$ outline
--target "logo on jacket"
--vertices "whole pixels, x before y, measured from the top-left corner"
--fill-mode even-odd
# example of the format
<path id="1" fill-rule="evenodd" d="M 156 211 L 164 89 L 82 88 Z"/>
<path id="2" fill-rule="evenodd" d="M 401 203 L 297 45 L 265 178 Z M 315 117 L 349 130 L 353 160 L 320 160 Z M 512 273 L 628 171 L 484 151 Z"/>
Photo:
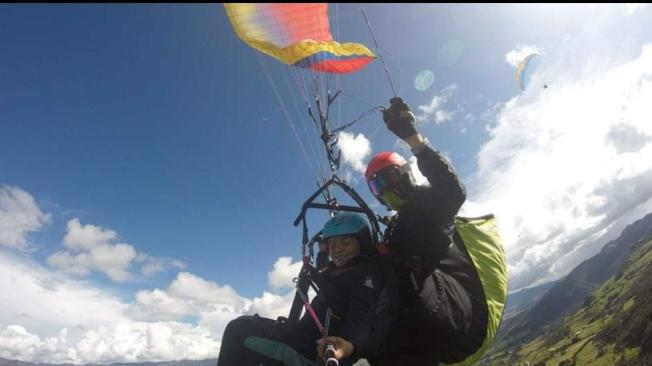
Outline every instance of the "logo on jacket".
<path id="1" fill-rule="evenodd" d="M 373 279 L 372 281 L 371 277 L 367 276 L 365 281 L 363 285 L 363 286 L 367 287 L 371 289 L 374 289 Z"/>

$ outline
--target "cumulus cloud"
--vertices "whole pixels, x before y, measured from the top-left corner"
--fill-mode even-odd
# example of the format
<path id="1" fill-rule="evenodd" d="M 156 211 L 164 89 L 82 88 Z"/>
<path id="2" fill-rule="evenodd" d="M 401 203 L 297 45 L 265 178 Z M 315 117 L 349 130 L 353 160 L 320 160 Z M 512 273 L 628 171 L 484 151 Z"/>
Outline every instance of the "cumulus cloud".
<path id="1" fill-rule="evenodd" d="M 294 286 L 293 280 L 299 273 L 303 263 L 299 261 L 292 263 L 292 257 L 281 257 L 273 264 L 273 270 L 268 273 L 268 284 L 273 289 L 278 289 L 292 287 Z"/>
<path id="2" fill-rule="evenodd" d="M 76 218 L 71 220 L 67 224 L 67 233 L 63 240 L 64 245 L 69 249 L 88 250 L 92 249 L 97 246 L 107 243 L 116 239 L 118 235 L 112 230 L 92 225 L 81 225 L 79 219 Z"/>
<path id="3" fill-rule="evenodd" d="M 505 61 L 510 65 L 515 68 L 518 66 L 520 62 L 524 60 L 527 56 L 534 53 L 539 54 L 543 54 L 543 50 L 540 47 L 532 45 L 518 45 L 517 49 L 509 51 L 505 56 Z"/>
<path id="4" fill-rule="evenodd" d="M 86 276 L 94 272 L 103 273 L 116 282 L 123 282 L 133 279 L 131 271 L 132 264 L 137 262 L 142 263 L 141 270 L 143 274 L 150 276 L 170 268 L 184 268 L 184 262 L 168 258 L 157 258 L 140 253 L 131 245 L 127 243 L 117 243 L 118 237 L 115 231 L 98 226 L 88 224 L 82 225 L 77 217 L 67 222 L 67 232 L 63 240 L 63 244 L 68 250 L 54 253 L 47 258 L 47 263 L 52 267 L 73 275 Z"/>
<path id="5" fill-rule="evenodd" d="M 135 297 L 135 302 L 124 313 L 135 320 L 149 321 L 170 320 L 178 320 L 182 319 L 188 315 L 194 315 L 196 312 L 191 305 L 183 300 L 168 294 L 165 290 L 156 289 L 149 291 L 139 291 Z"/>
<path id="6" fill-rule="evenodd" d="M 63 240 L 64 246 L 71 250 L 58 252 L 48 257 L 47 261 L 49 265 L 71 274 L 83 276 L 95 271 L 102 272 L 115 282 L 123 282 L 131 279 L 130 267 L 132 262 L 137 256 L 137 252 L 134 247 L 126 243 L 110 243 L 118 238 L 114 231 L 93 225 L 82 225 L 76 217 L 67 223 L 67 233 Z"/>
<path id="7" fill-rule="evenodd" d="M 249 299 L 240 295 L 229 285 L 220 285 L 214 282 L 205 280 L 190 273 L 180 273 L 166 290 L 155 289 L 150 291 L 141 291 L 136 295 L 135 302 L 127 307 L 124 313 L 136 321 L 180 321 L 190 316 L 197 318 L 199 324 L 209 330 L 213 338 L 219 340 L 228 322 L 241 315 L 250 315 L 257 314 L 271 318 L 286 316 L 289 312 L 293 298 L 294 292 L 290 290 L 282 295 L 265 292 L 259 297 Z M 292 267 L 297 265 L 283 257 L 275 261 L 274 268 L 270 273 L 270 283 L 276 283 L 280 289 L 286 272 L 278 269 L 286 264 Z"/>
<path id="8" fill-rule="evenodd" d="M 3 185 L 0 186 L 0 246 L 5 246 L 25 250 L 31 249 L 27 237 L 28 234 L 39 230 L 45 225 L 51 223 L 51 217 L 49 213 L 43 213 L 40 209 L 31 195 L 18 187 Z"/>
<path id="9" fill-rule="evenodd" d="M 212 339 L 220 341 L 225 328 L 229 321 L 243 315 L 259 314 L 261 316 L 275 319 L 279 316 L 288 316 L 294 295 L 291 290 L 282 295 L 265 292 L 259 297 L 249 299 L 241 296 L 229 285 L 222 286 L 212 281 L 208 281 L 189 273 L 180 273 L 166 290 L 157 289 L 149 291 L 141 291 L 136 295 L 135 302 L 127 307 L 124 313 L 136 321 L 158 322 L 167 321 L 180 321 L 190 316 L 195 317 L 199 325 L 210 332 Z M 292 266 L 291 261 L 287 261 L 283 258 L 278 258 L 271 273 L 279 274 L 269 277 L 278 278 L 281 284 L 283 275 L 278 271 L 278 267 L 286 263 Z"/>
<path id="10" fill-rule="evenodd" d="M 0 297 L 0 324 L 11 324 L 20 319 L 21 325 L 37 330 L 41 333 L 50 335 L 55 334 L 63 327 L 80 324 L 92 326 L 126 319 L 121 314 L 124 307 L 118 299 L 103 292 L 83 285 L 44 268 L 31 260 L 5 252 L 0 252 L 0 266 L 3 270 L 3 274 L 0 278 L 0 289 L 3 293 L 12 295 Z"/>
<path id="11" fill-rule="evenodd" d="M 141 268 L 141 272 L 146 276 L 150 277 L 162 272 L 164 272 L 172 268 L 181 269 L 186 268 L 186 264 L 182 261 L 175 259 L 171 258 L 159 257 L 153 257 L 142 253 L 141 252 L 136 260 L 138 262 L 142 262 Z"/>
<path id="12" fill-rule="evenodd" d="M 432 121 L 439 125 L 452 119 L 457 113 L 462 111 L 464 109 L 459 105 L 451 106 L 457 90 L 457 84 L 453 84 L 446 87 L 436 94 L 428 104 L 418 106 L 418 110 L 415 116 L 418 123 L 424 123 L 430 121 Z"/>
<path id="13" fill-rule="evenodd" d="M 626 123 L 620 123 L 610 127 L 605 139 L 607 144 L 613 146 L 618 153 L 635 153 L 647 145 L 652 140 L 651 136 L 640 130 L 636 127 Z"/>
<path id="14" fill-rule="evenodd" d="M 647 44 L 636 59 L 602 70 L 596 69 L 572 80 L 560 78 L 555 82 L 554 91 L 539 89 L 513 99 L 501 107 L 496 116 L 496 125 L 490 129 L 490 139 L 482 148 L 478 156 L 478 171 L 469 192 L 476 192 L 467 208 L 496 213 L 507 248 L 511 286 L 515 289 L 540 281 L 558 278 L 599 247 L 604 229 L 652 197 L 652 144 L 652 125 L 649 120 L 652 110 L 652 46 Z"/>
<path id="15" fill-rule="evenodd" d="M 262 296 L 254 298 L 247 312 L 249 314 L 258 314 L 262 316 L 275 319 L 279 316 L 286 316 L 289 314 L 291 305 L 294 298 L 294 291 L 289 291 L 283 295 L 279 295 L 267 292 L 264 292 Z"/>
<path id="16" fill-rule="evenodd" d="M 264 317 L 275 319 L 280 316 L 288 316 L 294 297 L 294 291 L 290 290 L 283 294 L 277 294 L 264 291 L 262 295 L 251 300 L 244 298 L 244 307 L 240 309 L 236 309 L 231 307 L 219 307 L 212 311 L 200 314 L 199 324 L 209 329 L 214 339 L 220 341 L 228 322 L 242 315 L 249 315 L 258 314 Z M 309 296 L 314 296 L 309 290 Z"/>
<path id="17" fill-rule="evenodd" d="M 212 338 L 209 331 L 204 327 L 172 322 L 161 322 L 151 323 L 135 322 L 101 326 L 85 333 L 83 339 L 73 346 L 69 344 L 67 329 L 63 329 L 56 337 L 43 338 L 31 333 L 23 327 L 14 325 L 7 326 L 4 330 L 0 325 L 0 357 L 33 362 L 88 364 L 88 363 L 149 362 L 176 360 L 195 360 L 215 358 L 219 349 L 219 343 Z"/>
<path id="18" fill-rule="evenodd" d="M 1 186 L 0 191 L 0 237 L 5 248 L 0 247 L 0 292 L 11 296 L 0 296 L 0 357 L 32 362 L 85 364 L 92 363 L 162 361 L 184 359 L 204 359 L 216 357 L 223 332 L 229 321 L 241 315 L 256 314 L 273 318 L 288 314 L 293 298 L 292 289 L 281 295 L 265 292 L 251 300 L 241 296 L 229 285 L 221 285 L 186 272 L 179 273 L 166 289 L 143 290 L 136 294 L 132 302 L 126 302 L 109 292 L 71 277 L 99 271 L 118 283 L 131 277 L 130 268 L 140 263 L 143 274 L 152 275 L 168 268 L 185 268 L 184 262 L 169 258 L 160 258 L 137 252 L 133 246 L 121 242 L 118 234 L 113 230 L 96 225 L 82 224 L 79 219 L 70 219 L 62 243 L 65 249 L 48 257 L 49 269 L 31 259 L 26 251 L 18 252 L 9 249 L 24 249 L 28 246 L 27 234 L 37 230 L 50 221 L 50 216 L 41 212 L 31 196 L 20 188 Z M 286 289 L 290 272 L 298 265 L 285 258 L 279 258 L 270 272 L 270 287 Z"/>
<path id="19" fill-rule="evenodd" d="M 179 298 L 187 299 L 201 307 L 214 306 L 213 304 L 217 302 L 239 309 L 244 305 L 242 299 L 230 285 L 220 286 L 212 281 L 207 281 L 190 273 L 183 272 L 178 274 L 177 278 L 172 283 L 169 288 L 170 293 Z"/>
<path id="20" fill-rule="evenodd" d="M 342 131 L 337 134 L 338 140 L 338 147 L 340 148 L 342 161 L 344 164 L 354 170 L 355 172 L 364 173 L 366 166 L 364 163 L 364 159 L 371 154 L 371 149 L 369 140 L 362 134 L 355 135 L 346 131 Z"/>
<path id="21" fill-rule="evenodd" d="M 67 336 L 67 329 L 63 329 L 57 337 L 50 337 L 43 339 L 36 335 L 30 333 L 23 327 L 15 325 L 10 325 L 3 329 L 0 323 L 0 357 L 10 359 L 14 359 L 19 358 L 37 361 L 43 359 L 47 360 L 47 362 L 58 363 L 69 362 L 73 359 L 76 359 L 76 350 L 66 346 Z"/>
<path id="22" fill-rule="evenodd" d="M 78 356 L 86 362 L 99 362 L 103 363 L 116 362 L 131 362 L 198 359 L 206 359 L 216 357 L 219 345 L 210 335 L 209 331 L 203 327 L 174 322 L 157 322 L 149 323 L 138 322 L 111 326 L 104 326 L 89 331 L 77 347 Z"/>
<path id="23" fill-rule="evenodd" d="M 0 250 L 0 268 L 4 269 L 0 281 L 0 292 L 12 294 L 0 299 L 0 357 L 33 362 L 88 364 L 93 363 L 162 361 L 185 359 L 207 359 L 216 357 L 223 332 L 229 321 L 241 315 L 256 314 L 272 318 L 288 314 L 293 298 L 292 290 L 281 295 L 265 292 L 261 296 L 250 299 L 240 296 L 230 285 L 221 285 L 186 272 L 179 273 L 167 288 L 138 292 L 132 302 L 125 302 L 107 292 L 53 271 L 23 256 Z M 281 257 L 272 273 L 285 261 Z"/>
<path id="24" fill-rule="evenodd" d="M 243 313 L 249 301 L 241 296 L 229 285 L 221 286 L 213 282 L 207 281 L 190 273 L 183 272 L 178 274 L 176 278 L 166 290 L 155 289 L 150 291 L 141 291 L 137 293 L 135 303 L 126 310 L 126 314 L 134 319 L 151 321 L 162 320 L 180 320 L 187 316 L 198 316 L 215 311 L 228 311 L 234 313 Z"/>

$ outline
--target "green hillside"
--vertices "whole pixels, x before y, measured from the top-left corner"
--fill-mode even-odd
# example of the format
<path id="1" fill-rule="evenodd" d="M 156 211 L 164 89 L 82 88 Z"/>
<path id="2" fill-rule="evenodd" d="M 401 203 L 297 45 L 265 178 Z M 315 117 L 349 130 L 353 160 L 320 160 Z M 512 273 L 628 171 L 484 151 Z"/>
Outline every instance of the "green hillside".
<path id="1" fill-rule="evenodd" d="M 628 261 L 618 273 L 606 282 L 589 297 L 585 299 L 584 305 L 575 313 L 544 329 L 541 335 L 529 342 L 510 349 L 500 349 L 500 345 L 480 363 L 488 365 L 523 365 L 536 366 L 586 365 L 599 366 L 652 365 L 652 240 L 635 247 Z"/>

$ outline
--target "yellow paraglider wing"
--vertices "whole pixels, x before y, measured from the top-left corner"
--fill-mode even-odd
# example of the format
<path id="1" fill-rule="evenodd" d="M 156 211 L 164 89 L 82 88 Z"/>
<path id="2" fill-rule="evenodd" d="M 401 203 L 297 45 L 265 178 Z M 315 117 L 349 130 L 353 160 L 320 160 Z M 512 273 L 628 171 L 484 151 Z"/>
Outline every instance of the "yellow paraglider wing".
<path id="1" fill-rule="evenodd" d="M 248 3 L 233 3 L 224 5 L 228 16 L 235 31 L 239 38 L 252 47 L 287 64 L 317 71 L 332 73 L 346 73 L 356 71 L 364 67 L 374 59 L 375 55 L 362 44 L 354 43 L 339 43 L 334 41 L 330 31 L 328 16 L 328 5 L 323 3 L 282 4 L 276 3 L 258 4 Z"/>

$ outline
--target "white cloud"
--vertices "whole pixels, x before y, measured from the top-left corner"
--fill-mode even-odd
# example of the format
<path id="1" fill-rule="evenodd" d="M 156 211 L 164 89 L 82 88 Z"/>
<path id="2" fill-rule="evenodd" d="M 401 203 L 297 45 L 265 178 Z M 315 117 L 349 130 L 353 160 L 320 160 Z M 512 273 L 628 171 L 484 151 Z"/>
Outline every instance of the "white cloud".
<path id="1" fill-rule="evenodd" d="M 294 295 L 292 289 L 283 295 L 266 292 L 252 300 L 241 296 L 229 285 L 222 286 L 211 281 L 207 281 L 189 273 L 180 273 L 166 290 L 139 291 L 134 302 L 126 309 L 125 314 L 138 321 L 155 321 L 174 320 L 179 321 L 190 315 L 198 319 L 198 324 L 210 330 L 211 334 L 214 339 L 220 340 L 223 332 L 229 321 L 241 315 L 248 315 L 258 314 L 265 317 L 274 318 L 288 315 Z M 269 273 L 276 273 L 273 283 L 282 284 L 283 274 L 278 269 L 280 264 L 286 263 L 285 256 L 275 262 L 274 269 Z M 286 261 L 291 266 L 296 266 L 290 261 Z"/>
<path id="2" fill-rule="evenodd" d="M 109 293 L 52 271 L 25 257 L 0 250 L 0 268 L 4 269 L 0 281 L 0 293 L 11 294 L 0 298 L 0 357 L 35 362 L 84 364 L 93 363 L 161 361 L 184 359 L 207 359 L 216 357 L 223 332 L 229 321 L 241 315 L 257 313 L 270 318 L 288 315 L 294 294 L 291 290 L 281 295 L 266 292 L 252 300 L 242 297 L 230 286 L 217 284 L 187 272 L 179 273 L 166 290 L 139 291 L 132 303 L 124 302 Z M 188 317 L 194 317 L 196 324 L 190 324 Z M 276 263 L 286 263 L 281 257 Z"/>
<path id="3" fill-rule="evenodd" d="M 186 264 L 182 261 L 171 258 L 154 257 L 140 253 L 136 261 L 142 262 L 141 271 L 144 275 L 150 277 L 162 272 L 164 272 L 171 268 L 182 269 L 186 268 Z"/>
<path id="4" fill-rule="evenodd" d="M 96 363 L 131 362 L 200 359 L 215 358 L 218 353 L 219 345 L 211 336 L 210 332 L 205 327 L 173 322 L 155 322 L 149 323 L 138 322 L 99 327 L 87 332 L 84 339 L 78 344 L 77 349 L 80 359 L 87 363 L 91 362 Z"/>
<path id="5" fill-rule="evenodd" d="M 102 291 L 69 279 L 59 274 L 50 271 L 27 258 L 6 252 L 0 252 L 0 266 L 4 274 L 0 277 L 0 292 L 10 296 L 0 296 L 0 324 L 4 326 L 18 325 L 34 333 L 39 334 L 41 340 L 58 336 L 63 328 L 68 328 L 67 339 L 71 344 L 81 339 L 85 330 L 108 324 L 120 323 L 129 320 L 122 313 L 126 306 L 117 298 Z M 12 352 L 17 351 L 5 342 L 0 342 L 0 352 Z M 15 332 L 17 328 L 12 328 L 3 332 Z M 29 336 L 23 340 L 35 339 Z"/>
<path id="6" fill-rule="evenodd" d="M 0 356 L 4 358 L 14 359 L 15 357 L 27 354 L 33 354 L 40 345 L 41 342 L 38 336 L 28 333 L 23 327 L 12 325 L 3 330 L 0 324 L 0 344 L 4 346 L 0 350 Z"/>
<path id="7" fill-rule="evenodd" d="M 346 131 L 342 131 L 337 134 L 338 140 L 338 147 L 340 148 L 341 154 L 342 162 L 357 172 L 364 173 L 366 166 L 364 163 L 364 159 L 371 154 L 371 149 L 369 140 L 362 134 L 355 135 Z"/>
<path id="8" fill-rule="evenodd" d="M 6 185 L 0 185 L 0 246 L 5 246 L 29 251 L 30 246 L 26 236 L 31 232 L 39 231 L 44 225 L 51 223 L 51 217 L 49 213 L 43 213 L 40 209 L 31 195 L 20 188 Z"/>
<path id="9" fill-rule="evenodd" d="M 434 119 L 436 123 L 438 125 L 452 119 L 453 113 L 449 111 L 441 110 L 437 110 L 439 111 L 436 111 Z"/>
<path id="10" fill-rule="evenodd" d="M 431 101 L 428 105 L 421 105 L 417 108 L 424 114 L 418 114 L 416 119 L 420 122 L 425 121 L 428 117 L 436 112 L 441 106 L 445 101 L 445 97 L 440 95 L 435 95 Z"/>
<path id="11" fill-rule="evenodd" d="M 0 248 L 0 293 L 11 294 L 0 298 L 0 357 L 32 362 L 85 364 L 94 363 L 160 361 L 213 358 L 217 356 L 222 333 L 229 321 L 241 315 L 257 313 L 272 318 L 288 314 L 294 295 L 292 289 L 282 296 L 266 292 L 252 300 L 241 296 L 229 285 L 220 285 L 187 272 L 179 273 L 166 290 L 144 290 L 137 293 L 133 302 L 125 302 L 109 292 L 71 278 L 66 274 L 87 275 L 98 270 L 118 282 L 131 277 L 130 266 L 139 263 L 144 274 L 153 274 L 170 267 L 184 268 L 183 262 L 169 258 L 158 258 L 137 252 L 131 245 L 118 242 L 119 237 L 115 231 L 95 225 L 82 225 L 78 219 L 69 220 L 63 244 L 66 249 L 47 258 L 51 268 L 64 270 L 57 273 L 31 259 L 26 252 L 19 253 Z M 22 249 L 27 245 L 26 234 L 37 230 L 51 219 L 40 211 L 29 194 L 15 187 L 0 187 L 1 222 L 3 245 Z M 297 264 L 280 258 L 270 272 L 270 280 L 281 288 L 285 276 L 282 269 L 295 268 Z"/>
<path id="12" fill-rule="evenodd" d="M 652 137 L 636 127 L 630 124 L 624 123 L 619 123 L 610 127 L 605 139 L 607 144 L 612 146 L 616 149 L 618 153 L 636 153 L 652 140 Z"/>
<path id="13" fill-rule="evenodd" d="M 252 300 L 242 297 L 228 285 L 221 286 L 211 281 L 207 281 L 189 273 L 180 273 L 165 291 L 157 289 L 150 291 L 142 291 L 137 294 L 135 302 L 126 309 L 125 314 L 138 321 L 179 321 L 190 315 L 198 319 L 198 324 L 209 331 L 213 339 L 220 341 L 227 323 L 241 315 L 250 315 L 257 314 L 261 316 L 275 319 L 279 316 L 288 316 L 295 292 L 289 291 L 283 295 L 279 295 L 266 292 Z M 274 270 L 269 274 L 276 272 L 280 276 L 273 276 L 279 279 L 283 278 L 277 270 L 280 263 L 286 263 L 285 258 L 280 258 L 276 261 Z M 216 352 L 210 357 L 216 357 Z"/>
<path id="14" fill-rule="evenodd" d="M 249 301 L 241 296 L 229 285 L 221 286 L 213 282 L 207 281 L 190 273 L 184 272 L 178 274 L 176 279 L 172 282 L 166 291 L 155 289 L 151 291 L 140 291 L 136 296 L 135 303 L 126 310 L 126 314 L 136 320 L 154 321 L 159 320 L 180 320 L 187 316 L 195 316 L 200 317 L 205 313 L 216 311 L 226 311 L 234 313 L 244 313 Z"/>
<path id="15" fill-rule="evenodd" d="M 130 271 L 131 263 L 137 258 L 137 253 L 133 246 L 125 243 L 110 243 L 118 238 L 114 231 L 91 225 L 82 225 L 76 217 L 68 222 L 67 227 L 68 231 L 63 241 L 65 246 L 70 250 L 55 253 L 46 259 L 49 265 L 71 274 L 83 276 L 95 271 L 102 272 L 115 282 L 123 282 L 132 279 Z"/>
<path id="16" fill-rule="evenodd" d="M 505 56 L 505 61 L 510 65 L 515 68 L 516 68 L 522 60 L 529 55 L 534 53 L 539 54 L 544 54 L 541 48 L 537 46 L 529 45 L 517 45 L 517 49 L 509 51 Z"/>
<path id="17" fill-rule="evenodd" d="M 81 276 L 85 276 L 91 273 L 92 258 L 87 254 L 81 254 L 74 256 L 67 252 L 58 252 L 48 257 L 47 261 L 50 266 L 61 270 L 66 273 Z"/>
<path id="18" fill-rule="evenodd" d="M 292 263 L 292 257 L 281 257 L 273 264 L 273 270 L 268 273 L 268 284 L 272 289 L 276 289 L 294 287 L 293 279 L 298 276 L 299 272 L 303 265 L 301 261 Z"/>
<path id="19" fill-rule="evenodd" d="M 506 103 L 497 114 L 497 125 L 490 129 L 490 139 L 482 148 L 478 156 L 478 171 L 468 192 L 476 192 L 470 205 L 480 213 L 496 212 L 508 254 L 510 279 L 513 289 L 531 284 L 535 281 L 558 278 L 596 249 L 603 240 L 597 240 L 604 229 L 652 197 L 652 126 L 649 122 L 652 108 L 652 44 L 643 48 L 639 57 L 623 64 L 604 69 L 597 68 L 572 79 L 557 78 L 552 89 L 535 89 Z"/>
<path id="20" fill-rule="evenodd" d="M 219 341 L 228 322 L 241 315 L 250 315 L 257 314 L 261 316 L 275 319 L 279 316 L 288 316 L 294 296 L 293 289 L 282 295 L 265 292 L 260 296 L 251 300 L 241 296 L 228 285 L 221 286 L 211 281 L 207 281 L 189 273 L 180 273 L 165 291 L 157 289 L 150 291 L 142 291 L 137 294 L 135 302 L 128 307 L 125 313 L 135 320 L 146 321 L 181 320 L 188 316 L 195 316 L 198 320 L 198 324 L 209 330 L 213 339 Z M 286 263 L 290 266 L 296 266 L 282 257 L 275 262 L 274 268 L 269 274 L 276 273 L 274 282 L 282 283 L 283 274 L 277 269 Z"/>
<path id="21" fill-rule="evenodd" d="M 173 281 L 168 290 L 175 297 L 189 300 L 198 307 L 206 309 L 214 307 L 216 303 L 233 307 L 235 309 L 242 309 L 244 306 L 244 301 L 230 285 L 221 286 L 213 282 L 207 281 L 190 273 L 184 272 L 178 274 L 177 278 Z"/>
<path id="22" fill-rule="evenodd" d="M 249 315 L 258 314 L 263 317 L 274 319 L 280 316 L 288 316 L 294 297 L 294 291 L 292 290 L 284 294 L 280 295 L 264 291 L 260 297 L 255 297 L 253 300 L 245 299 L 245 307 L 239 311 L 234 311 L 226 307 L 201 314 L 199 324 L 209 329 L 213 337 L 221 342 L 224 330 L 229 322 L 241 315 Z M 310 291 L 309 296 L 315 296 Z"/>
<path id="23" fill-rule="evenodd" d="M 90 250 L 97 246 L 110 242 L 116 239 L 117 235 L 114 231 L 93 225 L 81 225 L 79 219 L 77 218 L 70 220 L 67 224 L 67 233 L 62 241 L 67 248 L 74 250 Z"/>
<path id="24" fill-rule="evenodd" d="M 0 325 L 0 357 L 34 362 L 86 364 L 91 363 L 105 363 L 179 360 L 197 360 L 215 358 L 218 353 L 219 343 L 210 336 L 210 331 L 204 327 L 172 322 L 161 322 L 151 323 L 135 322 L 105 325 L 87 331 L 77 345 L 71 346 L 67 334 L 67 329 L 63 329 L 57 337 L 42 338 L 31 333 L 23 327 L 14 325 L 7 326 L 4 330 Z"/>
<path id="25" fill-rule="evenodd" d="M 131 268 L 134 263 L 142 263 L 141 270 L 143 274 L 149 276 L 164 271 L 169 268 L 182 268 L 186 265 L 180 261 L 168 258 L 156 258 L 142 253 L 138 253 L 132 245 L 125 243 L 116 243 L 118 236 L 115 231 L 98 226 L 88 224 L 82 225 L 77 217 L 67 222 L 67 233 L 63 240 L 64 246 L 70 250 L 57 252 L 47 258 L 47 263 L 52 267 L 77 276 L 87 276 L 94 272 L 102 272 L 115 282 L 123 282 L 133 279 Z"/>
<path id="26" fill-rule="evenodd" d="M 631 15 L 639 10 L 644 8 L 645 7 L 650 4 L 642 3 L 624 3 L 625 11 L 626 15 Z"/>
<path id="27" fill-rule="evenodd" d="M 449 107 L 453 100 L 457 91 L 457 84 L 452 84 L 441 90 L 439 94 L 435 95 L 429 104 L 418 106 L 418 112 L 415 116 L 418 123 L 425 123 L 429 121 L 433 121 L 438 125 L 450 120 L 454 117 L 456 113 L 463 111 L 463 108 L 459 105 L 453 107 Z M 449 108 L 447 110 L 443 108 Z"/>
<path id="28" fill-rule="evenodd" d="M 135 297 L 135 303 L 125 310 L 125 314 L 135 320 L 148 321 L 157 321 L 180 320 L 189 315 L 196 315 L 197 313 L 192 307 L 190 303 L 176 297 L 172 296 L 165 291 L 159 289 L 155 289 L 150 291 L 139 291 Z"/>
<path id="29" fill-rule="evenodd" d="M 257 313 L 262 316 L 275 319 L 279 316 L 286 316 L 289 314 L 292 302 L 294 298 L 294 291 L 289 291 L 284 295 L 280 295 L 264 292 L 262 296 L 254 298 L 250 307 L 247 312 L 249 314 L 255 314 Z"/>
<path id="30" fill-rule="evenodd" d="M 11 359 L 21 358 L 20 359 L 53 363 L 65 363 L 74 360 L 78 360 L 77 349 L 67 346 L 68 338 L 68 329 L 62 329 L 57 336 L 42 338 L 38 336 L 30 333 L 24 328 L 20 326 L 12 325 L 8 326 L 4 330 L 0 324 L 0 357 Z"/>

